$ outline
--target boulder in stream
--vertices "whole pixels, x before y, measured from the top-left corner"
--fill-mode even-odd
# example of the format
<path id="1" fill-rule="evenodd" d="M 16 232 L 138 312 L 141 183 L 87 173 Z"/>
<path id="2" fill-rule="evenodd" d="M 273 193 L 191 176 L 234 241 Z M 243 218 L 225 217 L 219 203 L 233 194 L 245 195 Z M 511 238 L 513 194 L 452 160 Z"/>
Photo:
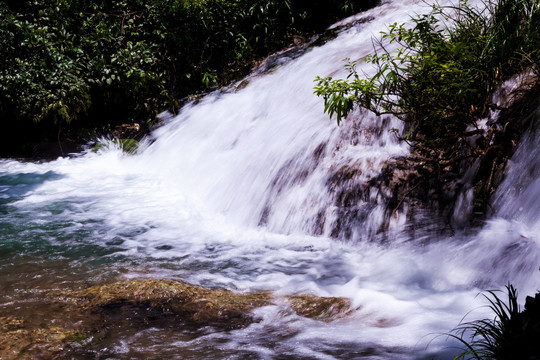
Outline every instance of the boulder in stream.
<path id="1" fill-rule="evenodd" d="M 123 327 L 142 330 L 158 326 L 184 327 L 197 333 L 197 329 L 212 328 L 216 331 L 239 329 L 257 321 L 252 310 L 263 306 L 276 305 L 291 310 L 285 312 L 315 320 L 328 322 L 346 316 L 352 312 L 350 299 L 335 297 L 319 297 L 308 294 L 299 294 L 278 296 L 268 291 L 259 291 L 244 293 L 239 293 L 223 289 L 211 289 L 194 285 L 181 281 L 165 279 L 144 279 L 124 281 L 94 286 L 84 289 L 69 289 L 49 291 L 40 306 L 43 309 L 51 309 L 43 319 L 21 316 L 0 316 L 0 359 L 42 359 L 75 358 L 107 346 L 101 343 Z"/>
<path id="2" fill-rule="evenodd" d="M 182 281 L 163 279 L 146 279 L 125 281 L 102 285 L 94 286 L 84 290 L 64 291 L 49 293 L 59 299 L 83 310 L 102 311 L 124 305 L 148 307 L 165 313 L 169 313 L 181 316 L 182 320 L 195 325 L 221 325 L 227 328 L 237 328 L 253 322 L 251 311 L 256 308 L 268 305 L 283 303 L 287 304 L 297 315 L 318 320 L 330 321 L 349 312 L 351 308 L 350 300 L 336 297 L 319 297 L 307 294 L 298 294 L 278 297 L 267 291 L 261 291 L 246 293 L 237 293 L 229 290 L 219 289 L 210 289 L 186 283 Z"/>

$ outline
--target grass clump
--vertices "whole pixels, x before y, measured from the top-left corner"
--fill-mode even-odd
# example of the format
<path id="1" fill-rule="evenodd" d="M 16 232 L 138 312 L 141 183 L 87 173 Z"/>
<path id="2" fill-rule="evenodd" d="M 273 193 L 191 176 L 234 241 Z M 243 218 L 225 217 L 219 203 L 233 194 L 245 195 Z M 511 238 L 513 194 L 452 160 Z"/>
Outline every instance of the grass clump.
<path id="1" fill-rule="evenodd" d="M 463 323 L 456 328 L 451 336 L 460 341 L 467 349 L 453 359 L 457 360 L 461 359 L 466 360 L 472 359 L 481 360 L 533 360 L 540 359 L 540 320 L 539 303 L 540 297 L 534 300 L 528 296 L 525 311 L 520 311 L 517 298 L 517 290 L 510 284 L 506 286 L 507 296 L 501 296 L 497 291 L 489 291 L 484 296 L 487 300 L 490 308 L 494 315 L 494 319 L 486 319 Z"/>

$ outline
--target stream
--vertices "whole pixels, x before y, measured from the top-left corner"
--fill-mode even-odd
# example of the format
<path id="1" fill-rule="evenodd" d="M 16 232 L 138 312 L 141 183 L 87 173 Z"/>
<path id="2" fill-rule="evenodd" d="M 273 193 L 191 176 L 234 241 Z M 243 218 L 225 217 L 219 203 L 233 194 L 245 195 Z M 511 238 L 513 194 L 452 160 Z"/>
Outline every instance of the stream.
<path id="1" fill-rule="evenodd" d="M 0 160 L 0 315 L 14 314 L 37 326 L 56 315 L 41 303 L 48 290 L 77 289 L 119 280 L 153 278 L 175 279 L 210 288 L 223 288 L 238 292 L 265 290 L 283 295 L 299 293 L 350 298 L 354 312 L 328 323 L 301 317 L 275 304 L 254 310 L 258 321 L 244 328 L 226 331 L 205 327 L 196 329 L 163 323 L 145 324 L 117 318 L 108 337 L 75 353 L 72 358 L 107 359 L 453 359 L 461 344 L 445 335 L 461 322 L 491 316 L 480 293 L 487 289 L 503 290 L 510 281 L 519 291 L 521 303 L 539 289 L 540 242 L 540 136 L 532 130 L 512 158 L 505 179 L 493 199 L 493 215 L 483 226 L 443 237 L 432 230 L 436 224 L 416 229 L 412 238 L 404 213 L 388 214 L 375 189 L 353 205 L 357 219 L 344 221 L 342 209 L 335 205 L 336 189 L 350 184 L 337 182 L 330 176 L 341 168 L 354 165 L 358 181 L 366 181 L 377 175 L 386 160 L 408 154 L 408 145 L 398 142 L 390 129 L 403 127 L 399 120 L 356 110 L 340 127 L 324 113 L 322 100 L 313 94 L 315 76 L 345 76 L 343 58 L 361 59 L 373 51 L 372 39 L 390 23 L 408 21 L 412 14 L 430 11 L 423 1 L 395 0 L 346 20 L 351 25 L 340 30 L 338 37 L 294 59 L 282 59 L 284 64 L 266 73 L 249 76 L 245 87 L 222 89 L 184 106 L 178 115 L 153 132 L 136 155 L 125 154 L 112 143 L 96 152 L 89 151 L 48 162 L 26 162 L 9 159 Z"/>

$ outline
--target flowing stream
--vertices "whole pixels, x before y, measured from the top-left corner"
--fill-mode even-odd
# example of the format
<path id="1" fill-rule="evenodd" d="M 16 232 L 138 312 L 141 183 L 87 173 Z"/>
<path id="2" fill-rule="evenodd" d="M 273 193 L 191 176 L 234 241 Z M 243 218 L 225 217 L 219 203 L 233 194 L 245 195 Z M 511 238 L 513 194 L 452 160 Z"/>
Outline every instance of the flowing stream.
<path id="1" fill-rule="evenodd" d="M 177 278 L 200 286 L 225 288 L 239 292 L 269 290 L 279 294 L 309 293 L 319 296 L 341 296 L 351 299 L 355 310 L 351 315 L 329 322 L 305 319 L 274 305 L 254 310 L 259 321 L 243 329 L 223 331 L 208 328 L 193 330 L 170 327 L 142 327 L 120 320 L 114 335 L 100 343 L 87 358 L 128 359 L 451 359 L 459 344 L 445 335 L 468 313 L 467 320 L 490 316 L 479 293 L 486 289 L 501 289 L 510 281 L 520 290 L 520 301 L 540 288 L 538 279 L 540 228 L 540 153 L 539 135 L 532 132 L 514 156 L 505 181 L 494 198 L 494 215 L 481 229 L 445 238 L 419 228 L 412 239 L 403 214 L 387 215 L 376 191 L 367 189 L 346 214 L 336 203 L 337 193 L 351 183 L 331 175 L 354 168 L 356 184 L 376 176 L 385 160 L 408 154 L 407 145 L 397 142 L 389 129 L 403 126 L 396 120 L 358 112 L 339 127 L 323 113 L 323 101 L 312 94 L 315 76 L 345 76 L 342 59 L 361 59 L 373 51 L 372 38 L 392 22 L 407 21 L 411 15 L 430 10 L 422 1 L 392 1 L 354 17 L 336 39 L 292 59 L 268 73 L 250 76 L 245 87 L 218 91 L 184 107 L 179 115 L 154 132 L 138 155 L 127 155 L 113 147 L 40 164 L 0 159 L 0 313 L 13 313 L 40 321 L 48 316 L 40 306 L 40 298 L 50 289 L 79 288 L 122 279 L 143 278 Z"/>

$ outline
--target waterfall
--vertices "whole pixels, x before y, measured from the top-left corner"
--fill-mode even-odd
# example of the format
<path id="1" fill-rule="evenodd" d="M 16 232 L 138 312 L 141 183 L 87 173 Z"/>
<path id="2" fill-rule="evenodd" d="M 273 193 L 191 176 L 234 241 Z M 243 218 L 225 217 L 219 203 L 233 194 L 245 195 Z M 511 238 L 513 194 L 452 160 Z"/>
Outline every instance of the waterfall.
<path id="1" fill-rule="evenodd" d="M 372 37 L 376 36 L 382 25 L 397 19 L 407 21 L 412 1 L 380 7 L 349 20 L 350 28 L 341 32 L 338 38 L 322 47 L 313 48 L 298 59 L 287 63 L 263 76 L 254 76 L 242 82 L 249 85 L 237 90 L 233 86 L 227 91 L 219 91 L 185 107 L 174 121 L 156 132 L 156 141 L 140 157 L 140 166 L 178 181 L 177 186 L 191 194 L 215 212 L 226 214 L 228 221 L 249 227 L 264 226 L 270 231 L 286 234 L 296 233 L 316 235 L 326 235 L 348 233 L 358 240 L 374 235 L 381 225 L 383 208 L 378 206 L 376 193 L 362 187 L 373 177 L 379 174 L 381 165 L 389 158 L 408 154 L 407 146 L 397 141 L 389 129 L 402 127 L 401 123 L 391 118 L 379 118 L 370 113 L 355 113 L 339 127 L 324 114 L 321 100 L 313 94 L 315 76 L 346 76 L 343 58 L 362 59 L 373 51 Z M 344 210 L 337 205 L 339 196 L 354 196 L 355 205 L 346 210 L 363 219 L 355 225 L 363 227 L 359 233 L 350 223 L 343 224 Z M 345 227 L 347 231 L 339 231 L 339 226 Z M 372 70 L 366 65 L 365 72 Z"/>
<path id="2" fill-rule="evenodd" d="M 470 244 L 475 247 L 467 257 L 468 261 L 477 261 L 477 268 L 490 273 L 490 280 L 496 283 L 511 282 L 523 290 L 522 297 L 527 294 L 531 295 L 538 291 L 538 275 L 540 260 L 539 246 L 540 242 L 540 178 L 540 132 L 536 124 L 540 113 L 538 109 L 532 116 L 536 119 L 532 121 L 533 126 L 524 136 L 518 148 L 508 163 L 505 179 L 498 188 L 493 198 L 492 204 L 494 211 L 494 215 L 478 235 L 478 241 Z M 481 254 L 490 254 L 486 256 Z"/>
<path id="3" fill-rule="evenodd" d="M 183 107 L 180 113 L 155 131 L 137 155 L 128 155 L 113 146 L 41 164 L 0 159 L 0 290 L 0 317 L 3 312 L 39 310 L 42 289 L 77 288 L 111 280 L 150 277 L 179 279 L 203 286 L 224 288 L 240 292 L 267 290 L 279 294 L 310 293 L 319 296 L 342 296 L 351 299 L 354 310 L 350 316 L 327 323 L 300 318 L 279 306 L 268 306 L 254 311 L 259 321 L 243 329 L 225 332 L 201 331 L 186 335 L 185 330 L 152 328 L 137 332 L 127 326 L 106 341 L 108 345 L 94 351 L 106 357 L 139 357 L 150 338 L 153 357 L 187 354 L 185 358 L 274 358 L 287 357 L 311 359 L 448 359 L 455 355 L 456 342 L 439 335 L 450 331 L 470 310 L 472 319 L 487 316 L 479 291 L 502 287 L 509 281 L 519 287 L 521 298 L 538 290 L 539 243 L 539 135 L 534 128 L 516 153 L 493 202 L 494 214 L 482 228 L 448 237 L 418 230 L 412 238 L 404 213 L 387 213 L 381 192 L 368 184 L 388 161 L 409 154 L 408 146 L 397 141 L 390 129 L 403 127 L 399 121 L 358 110 L 339 126 L 323 112 L 323 102 L 313 94 L 314 78 L 318 76 L 346 77 L 342 59 L 361 60 L 373 51 L 373 38 L 390 23 L 408 21 L 413 14 L 431 10 L 423 1 L 390 1 L 342 22 L 337 38 L 294 59 L 282 59 L 280 66 L 267 72 L 256 72 L 239 84 L 214 92 Z M 359 71 L 373 71 L 366 64 Z"/>

